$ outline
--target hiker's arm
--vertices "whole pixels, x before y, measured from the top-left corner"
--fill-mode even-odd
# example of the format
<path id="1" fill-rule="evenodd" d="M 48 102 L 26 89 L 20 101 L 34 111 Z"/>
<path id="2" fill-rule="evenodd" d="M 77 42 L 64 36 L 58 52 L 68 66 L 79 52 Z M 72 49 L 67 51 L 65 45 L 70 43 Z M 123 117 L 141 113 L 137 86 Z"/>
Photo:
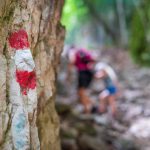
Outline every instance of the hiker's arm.
<path id="1" fill-rule="evenodd" d="M 66 80 L 67 82 L 71 82 L 72 78 L 72 74 L 74 67 L 75 59 L 75 55 L 73 54 L 72 53 L 69 57 L 69 62 L 67 68 L 67 75 Z"/>
<path id="2" fill-rule="evenodd" d="M 101 79 L 105 77 L 106 75 L 105 71 L 97 71 L 99 72 L 95 73 L 95 78 L 97 79 Z"/>
<path id="3" fill-rule="evenodd" d="M 70 83 L 72 79 L 72 73 L 74 66 L 72 63 L 69 63 L 67 69 L 67 74 L 66 81 Z"/>

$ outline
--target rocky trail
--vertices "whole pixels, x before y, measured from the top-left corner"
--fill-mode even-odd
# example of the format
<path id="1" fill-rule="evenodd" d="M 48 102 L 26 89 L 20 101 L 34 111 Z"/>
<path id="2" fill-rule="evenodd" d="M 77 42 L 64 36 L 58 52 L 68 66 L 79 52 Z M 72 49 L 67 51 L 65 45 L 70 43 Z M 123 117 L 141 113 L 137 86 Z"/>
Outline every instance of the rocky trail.
<path id="1" fill-rule="evenodd" d="M 65 78 L 66 73 L 65 62 L 63 59 L 58 77 L 58 90 L 56 102 L 56 106 L 59 116 L 60 114 L 61 130 L 61 141 L 63 150 L 150 150 L 150 145 L 149 141 L 150 137 L 150 68 L 141 68 L 133 63 L 130 58 L 128 52 L 117 49 L 112 48 L 108 50 L 106 49 L 101 51 L 99 59 L 108 63 L 114 68 L 117 74 L 120 83 L 121 91 L 121 95 L 117 101 L 118 111 L 117 119 L 113 120 L 109 116 L 109 112 L 103 115 L 95 114 L 86 115 L 79 112 L 80 105 L 78 103 L 77 99 L 75 86 L 76 82 L 71 85 L 67 85 Z M 90 96 L 96 101 L 97 101 L 98 92 L 100 88 L 101 83 L 98 84 L 97 82 L 93 81 L 90 92 Z"/>

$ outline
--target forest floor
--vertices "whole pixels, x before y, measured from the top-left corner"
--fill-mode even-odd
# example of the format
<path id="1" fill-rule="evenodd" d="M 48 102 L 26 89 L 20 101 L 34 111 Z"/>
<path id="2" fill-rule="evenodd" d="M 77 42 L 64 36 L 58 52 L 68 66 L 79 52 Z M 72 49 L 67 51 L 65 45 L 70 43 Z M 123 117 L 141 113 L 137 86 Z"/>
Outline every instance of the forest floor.
<path id="1" fill-rule="evenodd" d="M 146 68 L 141 68 L 132 62 L 128 52 L 120 49 L 111 48 L 105 48 L 96 52 L 99 54 L 99 60 L 106 62 L 112 66 L 116 72 L 120 83 L 121 91 L 121 95 L 117 102 L 118 112 L 117 119 L 112 121 L 113 120 L 109 117 L 109 113 L 102 115 L 96 114 L 86 115 L 79 112 L 80 105 L 78 99 L 76 92 L 76 74 L 74 71 L 74 80 L 72 84 L 68 85 L 65 80 L 66 76 L 66 63 L 63 59 L 58 76 L 58 89 L 56 101 L 56 106 L 59 116 L 60 114 L 61 130 L 61 136 L 62 150 L 150 150 L 150 145 L 149 141 L 150 137 L 150 87 L 150 69 Z M 101 82 L 93 81 L 93 82 L 90 88 L 90 96 L 96 101 L 98 101 L 98 94 L 102 87 Z"/>

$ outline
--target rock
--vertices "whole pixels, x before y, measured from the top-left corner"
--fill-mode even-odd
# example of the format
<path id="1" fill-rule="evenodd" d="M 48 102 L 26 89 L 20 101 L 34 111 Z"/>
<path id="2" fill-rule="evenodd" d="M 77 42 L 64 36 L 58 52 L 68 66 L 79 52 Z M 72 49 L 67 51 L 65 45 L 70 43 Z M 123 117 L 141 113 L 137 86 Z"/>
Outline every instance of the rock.
<path id="1" fill-rule="evenodd" d="M 64 123 L 64 121 L 62 125 L 61 124 L 61 129 L 60 133 L 61 137 L 61 144 L 62 150 L 78 150 L 77 147 L 76 140 L 78 133 L 76 129 L 75 128 L 71 128 L 68 123 Z"/>
<path id="2" fill-rule="evenodd" d="M 134 141 L 125 139 L 121 138 L 123 139 L 119 139 L 119 140 L 114 143 L 116 144 L 114 144 L 116 149 L 119 150 L 139 150 L 135 144 Z"/>
<path id="3" fill-rule="evenodd" d="M 139 98 L 143 97 L 144 95 L 143 91 L 139 90 L 125 90 L 123 96 L 124 94 L 125 99 L 126 99 L 131 102 L 134 101 L 135 101 Z"/>
<path id="4" fill-rule="evenodd" d="M 123 120 L 128 122 L 132 122 L 133 120 L 134 119 L 143 113 L 143 107 L 142 106 L 130 104 L 127 109 L 126 112 L 126 113 Z"/>
<path id="5" fill-rule="evenodd" d="M 107 145 L 103 140 L 98 137 L 94 136 L 95 137 L 90 136 L 83 134 L 85 135 L 83 135 L 78 138 L 78 142 L 79 148 L 81 150 L 108 150 L 111 148 L 108 146 Z"/>
<path id="6" fill-rule="evenodd" d="M 61 136 L 62 137 L 66 139 L 76 139 L 76 138 L 78 134 L 78 133 L 77 129 L 69 127 L 70 126 L 61 126 L 61 132 L 60 130 Z"/>
<path id="7" fill-rule="evenodd" d="M 148 108 L 144 108 L 144 115 L 145 117 L 149 117 L 150 115 L 150 111 L 149 106 Z"/>
<path id="8" fill-rule="evenodd" d="M 127 129 L 127 127 L 126 127 L 121 124 L 120 124 L 116 121 L 115 120 L 112 124 L 112 128 L 119 132 L 125 132 Z"/>
<path id="9" fill-rule="evenodd" d="M 61 143 L 62 147 L 62 150 L 78 150 L 78 149 L 75 139 L 62 139 Z"/>
<path id="10" fill-rule="evenodd" d="M 81 104 L 77 104 L 75 107 L 74 105 L 73 112 L 75 115 L 80 115 L 83 111 L 84 113 L 84 106 Z"/>
<path id="11" fill-rule="evenodd" d="M 148 147 L 150 147 L 149 138 L 150 140 L 150 119 L 148 118 L 140 118 L 135 121 L 134 122 L 127 131 L 127 133 L 126 131 L 122 137 L 127 140 L 133 141 L 135 143 L 139 150 L 149 150 Z"/>
<path id="12" fill-rule="evenodd" d="M 66 116 L 64 115 L 70 115 L 72 111 L 70 106 L 66 104 L 61 103 L 57 103 L 56 105 L 56 109 L 58 113 L 58 114 Z"/>
<path id="13" fill-rule="evenodd" d="M 96 136 L 97 134 L 96 130 L 94 126 L 95 125 L 89 122 L 81 122 L 83 123 L 80 122 L 76 124 L 75 127 L 78 131 L 79 133 L 79 135 L 86 134 L 92 136 Z"/>
<path id="14" fill-rule="evenodd" d="M 137 120 L 131 125 L 131 126 L 128 131 L 129 133 L 137 138 L 142 139 L 150 139 L 150 119 L 148 118 L 141 118 Z"/>
<path id="15" fill-rule="evenodd" d="M 111 122 L 110 121 L 109 119 L 110 119 L 107 114 L 103 114 L 105 115 L 96 115 L 94 118 L 95 122 L 101 125 L 107 125 Z"/>
<path id="16" fill-rule="evenodd" d="M 94 120 L 94 116 L 91 114 L 80 114 L 79 116 L 79 113 L 76 117 L 81 120 L 84 121 L 93 121 Z"/>

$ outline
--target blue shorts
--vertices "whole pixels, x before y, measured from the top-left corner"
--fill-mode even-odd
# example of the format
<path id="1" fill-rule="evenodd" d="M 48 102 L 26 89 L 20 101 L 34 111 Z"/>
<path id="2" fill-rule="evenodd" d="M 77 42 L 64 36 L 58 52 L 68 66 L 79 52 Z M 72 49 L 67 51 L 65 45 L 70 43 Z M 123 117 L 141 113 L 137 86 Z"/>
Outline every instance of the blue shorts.
<path id="1" fill-rule="evenodd" d="M 111 95 L 113 95 L 117 93 L 117 88 L 114 86 L 110 86 L 112 87 L 106 87 L 106 91 L 107 89 L 109 93 Z"/>

